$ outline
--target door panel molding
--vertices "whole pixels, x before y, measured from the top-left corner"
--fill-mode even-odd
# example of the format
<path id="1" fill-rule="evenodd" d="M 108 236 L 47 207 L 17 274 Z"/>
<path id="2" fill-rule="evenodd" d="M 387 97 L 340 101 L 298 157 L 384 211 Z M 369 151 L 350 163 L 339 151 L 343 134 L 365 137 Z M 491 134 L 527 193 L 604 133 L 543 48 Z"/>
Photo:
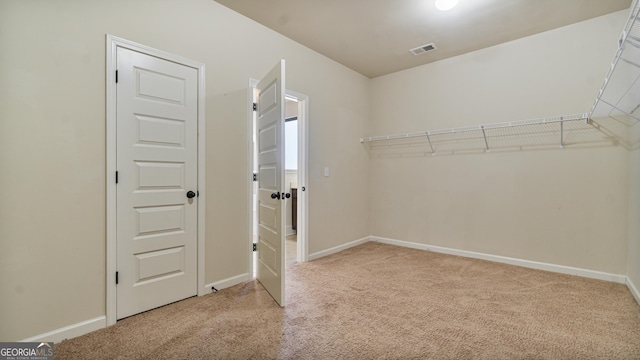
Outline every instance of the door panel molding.
<path id="1" fill-rule="evenodd" d="M 113 325 L 116 321 L 116 275 L 117 265 L 116 248 L 117 234 L 116 222 L 117 218 L 116 197 L 116 151 L 117 147 L 116 136 L 116 82 L 117 48 L 124 48 L 197 69 L 198 89 L 197 124 L 198 128 L 197 169 L 197 179 L 199 194 L 198 202 L 197 231 L 197 296 L 208 294 L 205 284 L 205 259 L 204 255 L 205 229 L 205 201 L 206 197 L 205 180 L 205 64 L 111 35 L 107 34 L 106 39 L 106 141 L 107 145 L 106 166 L 106 290 L 106 326 Z M 173 94 L 164 94 L 168 96 Z"/>

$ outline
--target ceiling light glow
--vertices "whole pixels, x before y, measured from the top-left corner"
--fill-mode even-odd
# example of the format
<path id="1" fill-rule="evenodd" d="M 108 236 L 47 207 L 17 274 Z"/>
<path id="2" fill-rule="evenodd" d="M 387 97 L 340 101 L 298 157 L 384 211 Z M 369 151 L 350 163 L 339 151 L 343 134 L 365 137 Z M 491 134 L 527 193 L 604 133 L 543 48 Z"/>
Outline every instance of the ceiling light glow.
<path id="1" fill-rule="evenodd" d="M 435 3 L 435 7 L 440 10 L 442 11 L 446 11 L 451 9 L 457 5 L 458 1 L 459 0 L 436 0 Z"/>

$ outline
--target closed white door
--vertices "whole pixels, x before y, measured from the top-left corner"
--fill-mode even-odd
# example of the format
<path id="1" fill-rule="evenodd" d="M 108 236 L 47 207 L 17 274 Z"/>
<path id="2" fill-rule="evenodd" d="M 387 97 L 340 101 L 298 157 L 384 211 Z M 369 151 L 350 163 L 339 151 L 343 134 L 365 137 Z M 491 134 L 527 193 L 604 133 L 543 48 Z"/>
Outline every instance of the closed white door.
<path id="1" fill-rule="evenodd" d="M 256 88 L 258 92 L 257 111 L 257 134 L 256 138 L 258 153 L 258 225 L 257 254 L 257 278 L 280 306 L 284 306 L 285 293 L 285 263 L 284 259 L 285 239 L 284 235 L 285 213 L 284 201 L 286 197 L 284 182 L 284 125 L 285 63 L 282 59 L 258 84 Z"/>
<path id="2" fill-rule="evenodd" d="M 117 49 L 117 194 L 117 319 L 122 318 L 189 297 L 197 295 L 197 148 L 198 74 L 197 69 L 124 48 Z"/>

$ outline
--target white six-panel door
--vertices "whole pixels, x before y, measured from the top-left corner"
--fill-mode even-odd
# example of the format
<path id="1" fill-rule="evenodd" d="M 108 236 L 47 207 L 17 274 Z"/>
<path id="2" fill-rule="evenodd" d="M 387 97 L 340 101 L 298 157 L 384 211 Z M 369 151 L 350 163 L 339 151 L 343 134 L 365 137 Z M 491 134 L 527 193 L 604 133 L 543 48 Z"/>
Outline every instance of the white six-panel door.
<path id="1" fill-rule="evenodd" d="M 256 86 L 258 92 L 257 111 L 257 134 L 256 138 L 258 153 L 258 211 L 257 278 L 280 306 L 284 306 L 285 276 L 285 263 L 284 259 L 285 239 L 284 235 L 285 213 L 284 201 L 285 197 L 284 174 L 284 127 L 285 63 L 282 59 Z"/>
<path id="2" fill-rule="evenodd" d="M 120 47 L 117 50 L 117 161 L 118 181 L 116 189 L 117 225 L 117 268 L 118 276 L 116 314 L 118 319 L 189 297 L 197 294 L 197 196 L 187 197 L 197 194 L 198 71 L 193 68 Z"/>

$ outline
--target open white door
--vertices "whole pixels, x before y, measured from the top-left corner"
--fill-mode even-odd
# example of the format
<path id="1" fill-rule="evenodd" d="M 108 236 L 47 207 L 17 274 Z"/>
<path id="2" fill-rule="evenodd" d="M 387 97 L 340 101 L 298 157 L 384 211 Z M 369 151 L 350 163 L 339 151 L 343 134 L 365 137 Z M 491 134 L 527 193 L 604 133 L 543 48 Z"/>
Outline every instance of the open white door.
<path id="1" fill-rule="evenodd" d="M 281 60 L 256 86 L 258 94 L 257 107 L 257 134 L 256 138 L 258 153 L 258 226 L 257 249 L 257 278 L 280 306 L 284 306 L 285 276 L 285 238 L 284 234 L 285 222 L 285 214 L 284 199 L 291 194 L 285 194 L 284 177 L 284 108 L 285 82 L 285 61 Z"/>

